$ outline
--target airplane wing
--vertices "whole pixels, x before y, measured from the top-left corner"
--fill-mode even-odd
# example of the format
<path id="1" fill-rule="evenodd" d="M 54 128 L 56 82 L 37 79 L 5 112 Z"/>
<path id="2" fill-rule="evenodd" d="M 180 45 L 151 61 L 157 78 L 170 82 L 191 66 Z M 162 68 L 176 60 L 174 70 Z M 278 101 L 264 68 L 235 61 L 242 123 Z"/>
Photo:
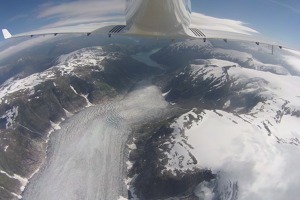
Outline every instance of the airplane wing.
<path id="1" fill-rule="evenodd" d="M 121 35 L 126 33 L 127 32 L 126 25 L 121 23 L 117 23 L 112 22 L 108 23 L 98 23 L 85 25 L 81 25 L 64 27 L 60 27 L 44 29 L 33 31 L 15 35 L 13 35 L 6 29 L 2 29 L 2 32 L 5 39 L 15 38 L 22 37 L 30 37 L 48 35 L 53 35 L 55 36 L 61 34 L 85 34 L 88 36 L 92 34 L 106 34 L 110 36 L 114 34 L 118 34 Z"/>
<path id="2" fill-rule="evenodd" d="M 284 45 L 265 38 L 259 34 L 253 34 L 255 33 L 249 34 L 237 33 L 233 32 L 229 32 L 218 30 L 201 29 L 198 27 L 190 27 L 188 31 L 188 36 L 189 34 L 192 38 L 203 39 L 205 43 L 206 40 L 214 40 L 214 39 L 219 40 L 223 40 L 226 41 L 224 42 L 231 41 L 252 42 L 258 44 L 256 45 L 264 44 L 269 45 L 273 47 L 277 47 L 281 49 L 284 48 L 290 49 Z"/>
<path id="3" fill-rule="evenodd" d="M 106 23 L 97 23 L 85 25 L 80 25 L 64 27 L 51 28 L 38 30 L 21 34 L 13 35 L 6 29 L 2 29 L 3 35 L 5 39 L 15 38 L 22 37 L 32 37 L 42 35 L 54 35 L 54 36 L 62 34 L 85 34 L 88 36 L 92 34 L 104 35 L 108 35 L 109 37 L 113 35 L 138 35 L 140 34 L 133 33 L 128 30 L 129 28 L 123 23 L 118 23 L 112 22 Z M 258 34 L 244 34 L 240 33 L 228 32 L 219 30 L 201 29 L 200 27 L 192 26 L 186 31 L 185 35 L 171 35 L 170 38 L 174 39 L 178 38 L 183 39 L 203 39 L 204 41 L 209 40 L 224 40 L 225 42 L 230 41 L 237 41 L 252 42 L 258 45 L 263 44 L 272 45 L 272 53 L 274 47 L 290 49 L 285 45 L 275 42 L 265 38 Z M 157 34 L 156 37 L 160 37 Z M 164 36 L 160 36 L 163 38 Z"/>

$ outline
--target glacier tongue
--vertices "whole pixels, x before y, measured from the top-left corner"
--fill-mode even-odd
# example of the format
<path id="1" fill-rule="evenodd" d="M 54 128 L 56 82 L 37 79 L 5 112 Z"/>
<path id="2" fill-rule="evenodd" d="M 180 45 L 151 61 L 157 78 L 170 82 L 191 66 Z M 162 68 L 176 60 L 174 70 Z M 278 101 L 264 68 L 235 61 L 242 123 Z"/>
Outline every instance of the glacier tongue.
<path id="1" fill-rule="evenodd" d="M 126 142 L 131 130 L 131 126 L 143 123 L 160 116 L 166 112 L 168 104 L 163 98 L 158 88 L 143 84 L 123 99 L 115 100 L 105 104 L 90 107 L 71 118 L 61 125 L 61 129 L 55 133 L 50 141 L 49 155 L 42 171 L 32 179 L 24 194 L 24 199 L 66 199 L 70 200 L 75 199 L 118 199 L 120 196 L 127 197 L 127 190 L 124 181 L 126 169 L 123 150 L 126 148 Z"/>

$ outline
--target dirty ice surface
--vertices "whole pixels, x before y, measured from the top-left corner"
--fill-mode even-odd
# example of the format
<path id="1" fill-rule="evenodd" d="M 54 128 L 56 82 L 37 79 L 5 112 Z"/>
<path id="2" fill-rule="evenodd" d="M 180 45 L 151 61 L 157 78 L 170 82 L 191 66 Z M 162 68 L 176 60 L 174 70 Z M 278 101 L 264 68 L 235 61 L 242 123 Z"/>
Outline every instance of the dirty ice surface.
<path id="1" fill-rule="evenodd" d="M 145 84 L 141 84 L 140 86 L 130 93 L 124 98 L 100 105 L 90 107 L 75 115 L 61 125 L 61 129 L 51 136 L 50 145 L 48 152 L 48 157 L 43 169 L 32 179 L 25 192 L 23 198 L 27 200 L 35 199 L 52 200 L 66 199 L 70 200 L 85 199 L 117 199 L 121 196 L 127 197 L 127 191 L 124 182 L 126 167 L 124 164 L 124 152 L 126 141 L 131 131 L 131 127 L 156 118 L 164 114 L 167 110 L 168 103 L 164 99 L 157 87 Z"/>

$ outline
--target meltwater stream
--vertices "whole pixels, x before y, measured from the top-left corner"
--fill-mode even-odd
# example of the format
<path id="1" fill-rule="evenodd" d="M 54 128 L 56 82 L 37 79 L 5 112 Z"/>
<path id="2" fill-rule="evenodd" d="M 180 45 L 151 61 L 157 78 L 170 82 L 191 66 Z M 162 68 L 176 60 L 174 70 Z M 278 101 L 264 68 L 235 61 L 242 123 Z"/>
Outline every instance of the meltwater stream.
<path id="1" fill-rule="evenodd" d="M 27 200 L 57 200 L 61 199 L 76 200 L 82 199 L 99 200 L 115 200 L 122 196 L 127 197 L 127 191 L 124 182 L 125 175 L 124 156 L 124 152 L 126 141 L 131 131 L 132 125 L 140 124 L 156 118 L 164 114 L 167 110 L 168 104 L 162 96 L 160 91 L 156 86 L 142 84 L 132 92 L 128 94 L 125 98 L 101 105 L 90 107 L 75 115 L 61 125 L 61 130 L 54 133 L 51 137 L 47 160 L 41 172 L 34 177 L 25 192 L 23 198 Z"/>

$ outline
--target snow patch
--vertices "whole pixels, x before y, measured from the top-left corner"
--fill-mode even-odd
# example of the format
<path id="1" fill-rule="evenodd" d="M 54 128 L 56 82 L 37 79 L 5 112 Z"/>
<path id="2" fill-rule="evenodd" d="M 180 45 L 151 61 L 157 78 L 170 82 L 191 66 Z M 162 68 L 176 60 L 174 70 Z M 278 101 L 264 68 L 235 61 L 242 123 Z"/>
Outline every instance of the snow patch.
<path id="1" fill-rule="evenodd" d="M 88 94 L 86 95 L 81 94 L 80 96 L 81 96 L 86 100 L 86 104 L 88 104 L 84 107 L 90 107 L 94 105 L 88 100 Z"/>
<path id="2" fill-rule="evenodd" d="M 225 60 L 215 59 L 209 59 L 207 60 L 209 65 L 214 65 L 220 67 L 235 66 L 240 66 L 236 63 Z"/>
<path id="3" fill-rule="evenodd" d="M 162 94 L 163 97 L 166 97 L 171 91 L 171 89 L 165 93 Z"/>
<path id="4" fill-rule="evenodd" d="M 14 106 L 12 109 L 8 110 L 7 110 L 5 115 L 1 116 L 1 119 L 6 119 L 6 129 L 12 128 L 18 115 L 18 106 Z"/>
<path id="5" fill-rule="evenodd" d="M 61 123 L 55 123 L 51 121 L 50 120 L 51 125 L 54 130 L 60 130 L 61 129 L 60 124 Z"/>
<path id="6" fill-rule="evenodd" d="M 79 66 L 86 67 L 97 67 L 99 71 L 105 70 L 101 64 L 102 61 L 105 57 L 104 50 L 100 47 L 93 47 L 91 48 L 86 48 L 78 50 L 69 54 L 63 55 L 58 58 L 58 63 L 59 63 L 56 67 L 61 73 L 62 76 L 67 75 L 75 75 L 74 69 Z"/>
<path id="7" fill-rule="evenodd" d="M 87 105 L 84 107 L 90 107 L 94 105 L 88 100 L 88 94 L 84 95 L 85 94 L 79 94 L 71 84 L 70 87 L 74 92 L 76 94 L 84 98 L 86 102 Z"/>
<path id="8" fill-rule="evenodd" d="M 78 95 L 77 91 L 76 91 L 72 85 L 70 85 L 70 87 L 74 92 L 74 93 Z"/>
<path id="9" fill-rule="evenodd" d="M 7 152 L 7 150 L 9 146 L 8 145 L 4 147 L 4 152 Z"/>
<path id="10" fill-rule="evenodd" d="M 67 117 L 69 117 L 73 116 L 73 113 L 72 113 L 65 109 L 62 110 L 64 110 Z"/>
<path id="11" fill-rule="evenodd" d="M 120 196 L 118 200 L 128 200 L 128 199 L 122 196 Z"/>
<path id="12" fill-rule="evenodd" d="M 136 146 L 133 142 L 132 144 L 127 144 L 127 145 L 130 150 L 134 150 L 138 148 Z"/>
<path id="13" fill-rule="evenodd" d="M 124 182 L 127 187 L 128 191 L 130 187 L 130 183 L 131 183 L 133 179 L 128 177 L 125 179 L 124 178 Z"/>
<path id="14" fill-rule="evenodd" d="M 48 70 L 43 72 L 33 74 L 25 78 L 19 80 L 15 80 L 6 84 L 2 84 L 0 88 L 0 98 L 2 98 L 6 96 L 7 94 L 11 94 L 19 91 L 23 91 L 28 90 L 30 94 L 31 93 L 32 93 L 33 88 L 46 80 L 52 79 L 56 77 L 55 76 L 52 71 Z"/>
<path id="15" fill-rule="evenodd" d="M 128 172 L 133 166 L 133 162 L 127 161 L 126 162 Z"/>
<path id="16" fill-rule="evenodd" d="M 227 101 L 226 101 L 223 107 L 223 109 L 229 108 L 231 104 L 231 101 L 229 100 Z"/>

